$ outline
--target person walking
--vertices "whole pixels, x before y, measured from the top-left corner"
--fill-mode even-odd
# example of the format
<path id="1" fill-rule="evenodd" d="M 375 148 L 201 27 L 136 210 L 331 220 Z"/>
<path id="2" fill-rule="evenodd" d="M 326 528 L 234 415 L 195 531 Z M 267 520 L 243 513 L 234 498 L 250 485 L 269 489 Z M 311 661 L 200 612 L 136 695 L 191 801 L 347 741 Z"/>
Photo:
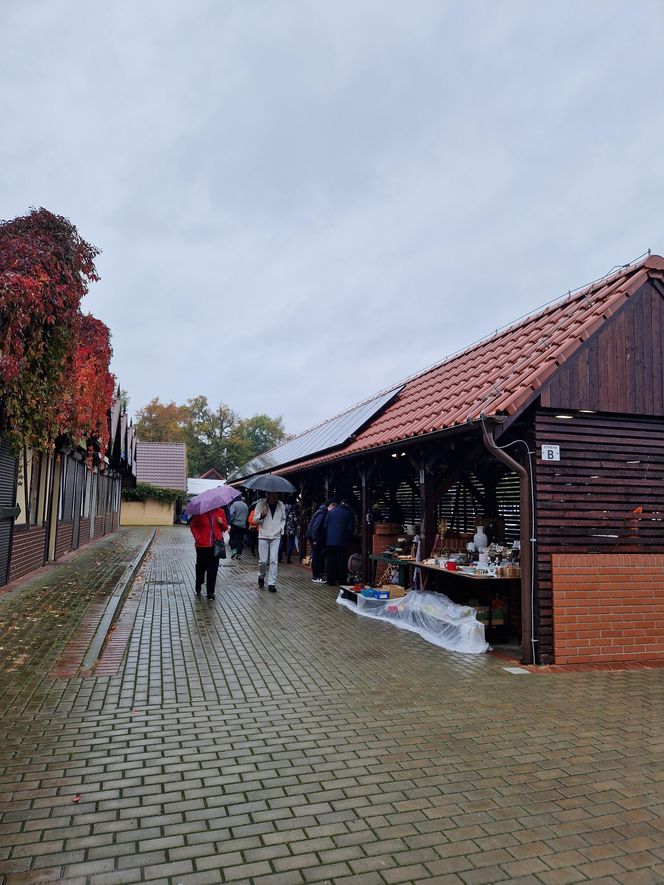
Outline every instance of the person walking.
<path id="1" fill-rule="evenodd" d="M 275 492 L 268 492 L 267 497 L 257 503 L 254 513 L 254 521 L 258 523 L 258 537 L 259 569 L 258 584 L 259 588 L 264 588 L 266 572 L 268 577 L 268 591 L 277 592 L 276 582 L 278 570 L 278 558 L 279 548 L 285 524 L 285 508 L 283 503 Z"/>
<path id="2" fill-rule="evenodd" d="M 327 503 L 321 503 L 315 510 L 309 522 L 306 532 L 306 538 L 310 541 L 312 550 L 311 555 L 312 581 L 315 583 L 323 583 L 323 554 L 325 543 L 325 521 L 328 511 Z"/>
<path id="3" fill-rule="evenodd" d="M 256 501 L 250 505 L 245 536 L 245 545 L 249 548 L 252 555 L 256 557 L 257 551 L 258 531 L 258 527 L 254 520 Z"/>
<path id="4" fill-rule="evenodd" d="M 354 533 L 355 518 L 353 513 L 346 501 L 342 500 L 338 506 L 333 506 L 328 509 L 325 525 L 325 531 L 327 566 L 327 583 L 331 586 L 345 583 L 348 576 L 347 564 L 348 560 L 348 548 Z"/>
<path id="5" fill-rule="evenodd" d="M 195 592 L 197 596 L 201 594 L 203 582 L 206 581 L 207 598 L 211 600 L 215 598 L 216 581 L 219 564 L 219 557 L 214 554 L 215 541 L 222 542 L 224 532 L 228 530 L 228 525 L 225 513 L 221 507 L 201 514 L 192 516 L 189 526 L 194 538 L 196 550 L 195 581 Z"/>
<path id="6" fill-rule="evenodd" d="M 292 554 L 294 549 L 298 549 L 297 535 L 299 527 L 299 510 L 296 502 L 285 504 L 285 526 L 279 553 L 279 562 L 281 562 L 283 554 L 286 553 L 286 560 L 289 565 L 292 561 Z"/>
<path id="7" fill-rule="evenodd" d="M 241 561 L 244 545 L 244 540 L 248 517 L 248 507 L 245 497 L 243 496 L 233 501 L 230 507 L 230 536 L 231 558 Z"/>

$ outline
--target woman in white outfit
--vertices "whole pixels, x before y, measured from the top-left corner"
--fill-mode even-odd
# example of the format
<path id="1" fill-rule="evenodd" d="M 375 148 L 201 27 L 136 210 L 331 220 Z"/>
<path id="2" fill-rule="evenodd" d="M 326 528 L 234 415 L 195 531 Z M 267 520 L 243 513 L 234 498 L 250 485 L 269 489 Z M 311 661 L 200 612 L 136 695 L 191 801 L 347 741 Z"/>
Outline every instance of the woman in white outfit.
<path id="1" fill-rule="evenodd" d="M 276 583 L 278 567 L 278 553 L 281 539 L 284 529 L 286 516 L 284 503 L 278 499 L 277 493 L 268 492 L 267 497 L 256 505 L 253 521 L 258 522 L 258 537 L 259 569 L 258 586 L 262 589 L 265 585 L 266 570 L 268 578 L 268 591 L 276 592 Z"/>

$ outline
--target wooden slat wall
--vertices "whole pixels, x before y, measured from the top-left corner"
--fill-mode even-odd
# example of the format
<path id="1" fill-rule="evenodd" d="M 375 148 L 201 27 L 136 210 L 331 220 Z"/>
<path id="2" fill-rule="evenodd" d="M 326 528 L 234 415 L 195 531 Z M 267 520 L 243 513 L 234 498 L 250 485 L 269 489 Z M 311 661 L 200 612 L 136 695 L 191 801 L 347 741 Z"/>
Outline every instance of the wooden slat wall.
<path id="1" fill-rule="evenodd" d="M 648 282 L 570 359 L 562 365 L 542 391 L 541 400 L 543 406 L 560 409 L 590 409 L 603 412 L 639 415 L 664 415 L 664 314 L 663 297 L 656 284 Z"/>
<path id="2" fill-rule="evenodd" d="M 535 418 L 536 444 L 536 465 L 537 575 L 540 653 L 542 663 L 551 663 L 553 650 L 551 556 L 552 552 L 632 553 L 641 551 L 664 552 L 664 423 L 662 419 L 628 416 L 578 415 L 571 421 L 556 420 L 554 413 L 540 411 Z M 559 444 L 561 451 L 561 462 L 543 462 L 540 457 L 541 444 Z"/>

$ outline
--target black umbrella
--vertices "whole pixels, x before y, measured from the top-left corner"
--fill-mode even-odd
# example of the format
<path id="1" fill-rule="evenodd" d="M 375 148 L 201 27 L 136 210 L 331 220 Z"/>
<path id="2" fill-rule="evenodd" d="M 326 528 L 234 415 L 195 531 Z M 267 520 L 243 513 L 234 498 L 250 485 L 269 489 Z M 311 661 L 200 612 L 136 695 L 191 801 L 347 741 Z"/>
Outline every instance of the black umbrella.
<path id="1" fill-rule="evenodd" d="M 253 490 L 260 491 L 283 493 L 296 493 L 296 488 L 292 483 L 283 477 L 269 474 L 252 477 L 244 483 L 245 488 Z"/>

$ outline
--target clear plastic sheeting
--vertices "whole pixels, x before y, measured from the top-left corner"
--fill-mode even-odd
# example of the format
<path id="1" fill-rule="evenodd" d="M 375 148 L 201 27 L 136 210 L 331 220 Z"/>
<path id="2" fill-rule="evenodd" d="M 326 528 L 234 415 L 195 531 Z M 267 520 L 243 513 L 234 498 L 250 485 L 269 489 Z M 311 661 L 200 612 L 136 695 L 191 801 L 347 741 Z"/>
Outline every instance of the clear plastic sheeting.
<path id="1" fill-rule="evenodd" d="M 356 604 L 339 594 L 337 602 L 360 615 L 388 622 L 418 634 L 427 641 L 448 650 L 469 654 L 485 653 L 490 648 L 485 638 L 484 625 L 477 620 L 475 609 L 453 603 L 448 597 L 437 593 L 411 591 L 405 597 L 383 600 L 364 597 L 358 593 Z"/>

